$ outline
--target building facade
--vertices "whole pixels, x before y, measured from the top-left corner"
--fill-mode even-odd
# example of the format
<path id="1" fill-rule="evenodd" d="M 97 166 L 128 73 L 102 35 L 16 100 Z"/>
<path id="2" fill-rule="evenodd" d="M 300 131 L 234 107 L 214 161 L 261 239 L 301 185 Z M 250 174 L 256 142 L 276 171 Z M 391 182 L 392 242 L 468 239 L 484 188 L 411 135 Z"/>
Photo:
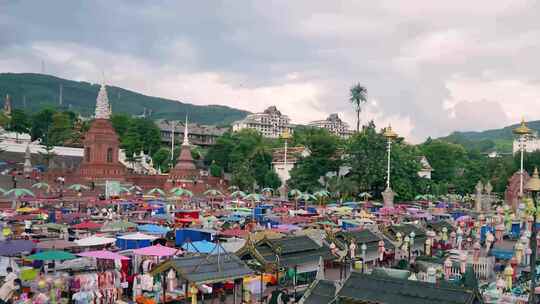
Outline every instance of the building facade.
<path id="1" fill-rule="evenodd" d="M 203 125 L 192 123 L 188 125 L 189 131 L 189 140 L 191 144 L 203 147 L 211 146 L 215 144 L 218 137 L 222 136 L 230 128 L 225 128 L 207 125 Z M 178 121 L 168 121 L 163 119 L 154 121 L 160 130 L 161 142 L 171 145 L 172 135 L 174 129 L 174 143 L 181 143 L 183 139 L 183 131 L 185 123 Z"/>
<path id="2" fill-rule="evenodd" d="M 340 119 L 337 113 L 329 114 L 329 117 L 324 120 L 319 120 L 310 122 L 307 126 L 322 128 L 327 130 L 331 133 L 343 138 L 349 138 L 355 131 L 350 130 L 350 126 L 345 122 Z"/>
<path id="3" fill-rule="evenodd" d="M 271 106 L 263 112 L 249 115 L 244 119 L 233 123 L 233 131 L 239 131 L 243 129 L 251 129 L 256 130 L 262 134 L 262 136 L 269 138 L 278 138 L 285 132 L 292 133 L 292 128 L 289 117 L 281 113 L 275 106 Z"/>

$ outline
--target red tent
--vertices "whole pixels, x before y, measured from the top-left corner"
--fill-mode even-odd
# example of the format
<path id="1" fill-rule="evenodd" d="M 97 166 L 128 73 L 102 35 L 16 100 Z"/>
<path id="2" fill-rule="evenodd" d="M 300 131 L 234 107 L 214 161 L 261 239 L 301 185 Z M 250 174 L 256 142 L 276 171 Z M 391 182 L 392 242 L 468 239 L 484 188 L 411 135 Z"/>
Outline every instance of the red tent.
<path id="1" fill-rule="evenodd" d="M 75 229 L 80 229 L 95 230 L 100 229 L 102 226 L 102 224 L 90 221 L 86 221 L 72 226 Z"/>

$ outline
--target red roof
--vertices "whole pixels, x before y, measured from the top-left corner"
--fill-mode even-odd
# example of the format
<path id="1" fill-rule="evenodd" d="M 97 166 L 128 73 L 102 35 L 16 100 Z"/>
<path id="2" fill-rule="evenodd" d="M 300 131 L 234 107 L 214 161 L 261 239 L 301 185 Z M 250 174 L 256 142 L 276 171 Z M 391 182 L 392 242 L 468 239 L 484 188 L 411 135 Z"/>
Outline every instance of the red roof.
<path id="1" fill-rule="evenodd" d="M 248 231 L 236 228 L 237 229 L 227 229 L 220 232 L 219 234 L 223 236 L 230 237 L 243 237 L 247 235 L 248 233 Z"/>
<path id="2" fill-rule="evenodd" d="M 96 229 L 100 229 L 102 226 L 102 224 L 90 221 L 87 221 L 74 225 L 73 226 L 74 229 L 87 229 L 91 230 Z"/>

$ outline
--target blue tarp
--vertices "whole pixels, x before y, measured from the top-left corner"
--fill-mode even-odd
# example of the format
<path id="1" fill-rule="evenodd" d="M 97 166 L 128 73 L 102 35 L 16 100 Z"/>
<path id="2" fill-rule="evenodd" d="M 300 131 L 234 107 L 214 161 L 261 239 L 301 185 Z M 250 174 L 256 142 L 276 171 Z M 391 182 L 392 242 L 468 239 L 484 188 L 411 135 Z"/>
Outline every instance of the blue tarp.
<path id="1" fill-rule="evenodd" d="M 152 245 L 152 242 L 149 240 L 133 240 L 117 239 L 116 244 L 116 246 L 122 249 L 123 250 L 131 249 L 135 249 L 147 247 Z"/>
<path id="2" fill-rule="evenodd" d="M 199 241 L 195 242 L 192 242 L 186 243 L 182 245 L 182 249 L 186 250 L 187 252 L 194 253 L 213 253 L 211 254 L 225 253 L 225 252 L 222 247 L 217 247 L 217 244 L 215 243 L 210 242 L 206 241 Z"/>
<path id="3" fill-rule="evenodd" d="M 178 229 L 177 231 L 176 229 L 175 240 L 176 246 L 180 246 L 187 242 L 207 241 L 211 241 L 213 237 L 211 233 L 193 229 Z"/>
<path id="4" fill-rule="evenodd" d="M 493 256 L 498 259 L 508 260 L 512 259 L 513 255 L 513 251 L 511 250 L 493 249 L 492 249 L 490 253 Z"/>
<path id="5" fill-rule="evenodd" d="M 138 230 L 142 232 L 145 232 L 153 234 L 166 234 L 170 229 L 166 227 L 156 225 L 152 224 L 145 224 L 147 225 L 142 225 L 138 226 Z"/>

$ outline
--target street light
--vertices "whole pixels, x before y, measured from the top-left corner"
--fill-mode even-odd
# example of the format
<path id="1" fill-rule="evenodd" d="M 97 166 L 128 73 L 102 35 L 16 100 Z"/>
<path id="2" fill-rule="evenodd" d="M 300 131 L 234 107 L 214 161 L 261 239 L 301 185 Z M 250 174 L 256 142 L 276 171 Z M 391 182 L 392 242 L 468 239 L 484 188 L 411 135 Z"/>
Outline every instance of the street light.
<path id="1" fill-rule="evenodd" d="M 530 245 L 531 251 L 530 264 L 531 284 L 529 296 L 529 303 L 536 303 L 535 299 L 536 277 L 536 266 L 537 244 L 537 236 L 536 215 L 536 211 L 533 217 L 534 219 L 532 225 L 532 231 L 530 239 Z M 525 186 L 525 189 L 531 193 L 535 210 L 537 210 L 538 194 L 540 191 L 540 180 L 538 170 L 536 167 L 532 177 Z"/>
<path id="2" fill-rule="evenodd" d="M 528 135 L 532 134 L 532 130 L 528 128 L 526 124 L 524 119 L 522 119 L 520 126 L 514 129 L 513 132 L 518 138 L 519 143 L 520 157 L 520 189 L 519 194 L 521 198 L 523 195 L 523 187 L 524 161 L 524 153 L 526 140 Z"/>
<path id="3" fill-rule="evenodd" d="M 175 128 L 182 123 L 179 121 L 173 121 L 165 120 L 165 121 L 171 128 L 171 166 L 173 166 L 174 154 L 174 139 Z"/>

